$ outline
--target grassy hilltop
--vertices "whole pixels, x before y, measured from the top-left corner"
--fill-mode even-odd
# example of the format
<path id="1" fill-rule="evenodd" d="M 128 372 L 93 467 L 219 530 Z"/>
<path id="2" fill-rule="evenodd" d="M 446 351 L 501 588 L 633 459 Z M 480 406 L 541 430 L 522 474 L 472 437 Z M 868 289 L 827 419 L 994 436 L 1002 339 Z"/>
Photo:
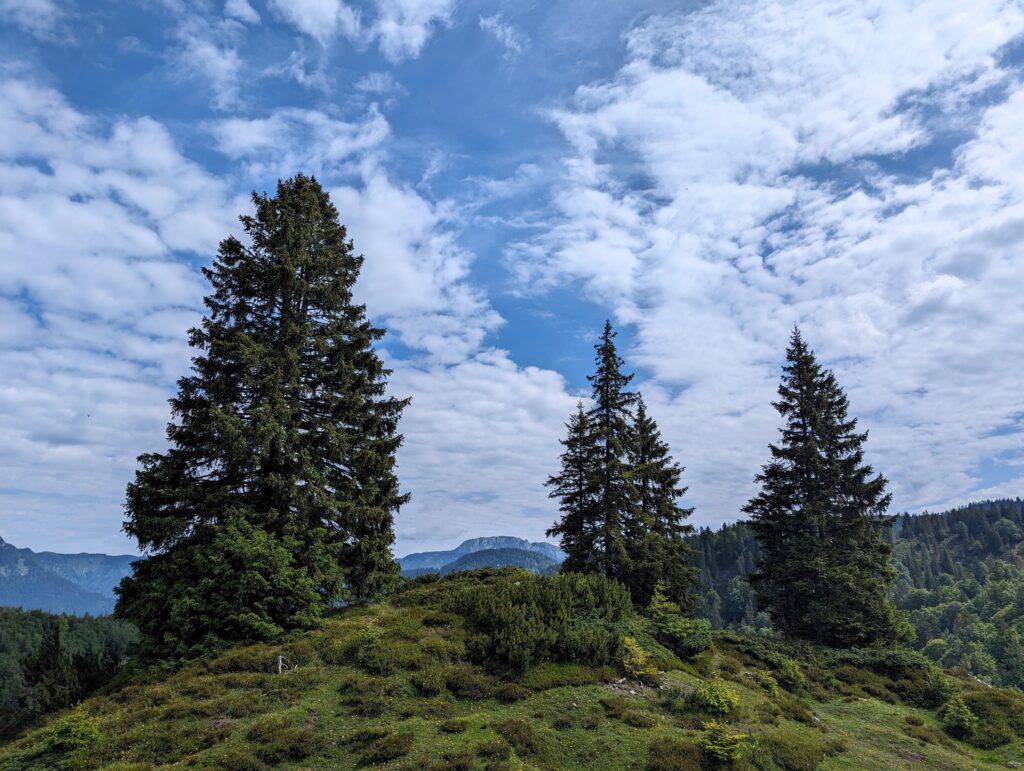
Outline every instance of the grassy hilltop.
<path id="1" fill-rule="evenodd" d="M 387 602 L 339 610 L 318 630 L 292 636 L 279 644 L 233 648 L 219 657 L 172 672 L 155 668 L 127 671 L 103 691 L 0 748 L 1 769 L 142 769 L 165 767 L 232 769 L 337 769 L 371 767 L 439 769 L 528 768 L 966 769 L 1005 768 L 1024 758 L 1024 695 L 941 674 L 916 654 L 905 651 L 836 651 L 754 637 L 718 636 L 707 650 L 683 660 L 656 640 L 659 631 L 652 621 L 619 607 L 600 581 L 573 577 L 542 578 L 513 569 L 413 580 Z M 957 740 L 957 709 L 966 704 L 970 712 Z M 279 654 L 293 667 L 276 674 Z"/>

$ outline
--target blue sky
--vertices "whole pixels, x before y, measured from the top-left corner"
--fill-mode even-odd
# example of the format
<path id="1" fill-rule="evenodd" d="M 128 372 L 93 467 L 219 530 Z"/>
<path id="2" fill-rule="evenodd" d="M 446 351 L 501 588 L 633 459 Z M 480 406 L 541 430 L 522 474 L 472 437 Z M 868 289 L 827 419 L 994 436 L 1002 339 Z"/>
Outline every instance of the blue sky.
<path id="1" fill-rule="evenodd" d="M 403 421 L 402 482 L 414 498 L 397 519 L 398 552 L 451 546 L 468 537 L 502 533 L 539 539 L 556 512 L 541 483 L 556 467 L 563 420 L 585 391 L 594 338 L 606 316 L 618 326 L 623 354 L 685 473 L 697 525 L 735 520 L 778 425 L 771 404 L 789 329 L 796 322 L 849 391 L 853 411 L 870 431 L 869 460 L 892 481 L 895 510 L 936 509 L 1024 491 L 1024 143 L 1024 7 L 1018 2 L 943 0 L 503 3 L 465 0 L 229 0 L 225 2 L 0 0 L 0 437 L 0 537 L 35 549 L 127 551 L 120 508 L 138 453 L 162 449 L 168 397 L 189 363 L 184 331 L 198 319 L 204 287 L 199 271 L 248 207 L 248 195 L 300 170 L 317 174 L 330 191 L 366 263 L 358 292 L 390 333 L 380 348 L 395 370 L 391 389 L 414 400 Z"/>

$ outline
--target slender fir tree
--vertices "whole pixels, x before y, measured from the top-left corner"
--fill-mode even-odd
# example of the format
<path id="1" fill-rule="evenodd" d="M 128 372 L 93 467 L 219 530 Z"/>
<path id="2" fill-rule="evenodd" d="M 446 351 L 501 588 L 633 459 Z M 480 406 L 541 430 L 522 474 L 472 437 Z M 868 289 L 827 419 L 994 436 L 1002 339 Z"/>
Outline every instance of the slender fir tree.
<path id="1" fill-rule="evenodd" d="M 288 629 L 314 624 L 324 606 L 343 597 L 355 602 L 376 595 L 398 579 L 391 551 L 394 514 L 404 501 L 393 468 L 401 438 L 396 426 L 406 401 L 385 395 L 388 372 L 371 346 L 385 333 L 367 320 L 365 307 L 353 303 L 352 290 L 362 264 L 328 196 L 315 179 L 300 175 L 278 184 L 276 197 L 254 194 L 255 215 L 240 218 L 251 245 L 230 236 L 221 243 L 217 259 L 204 273 L 212 286 L 201 326 L 190 331 L 194 371 L 180 380 L 167 431 L 169 450 L 140 456 L 135 481 L 128 486 L 125 529 L 147 554 L 120 587 L 117 614 L 139 625 L 145 645 L 154 656 L 190 657 L 234 640 L 265 639 Z"/>
<path id="2" fill-rule="evenodd" d="M 863 461 L 867 432 L 858 432 L 856 419 L 848 417 L 848 400 L 832 372 L 821 368 L 797 328 L 793 331 L 775 408 L 784 419 L 779 445 L 770 445 L 771 459 L 756 478 L 762 489 L 744 508 L 763 554 L 751 579 L 761 609 L 767 609 L 777 627 L 790 636 L 843 647 L 895 640 L 901 625 L 890 595 L 896 573 L 890 563 L 891 548 L 884 535 L 892 520 L 884 515 L 892 496 L 886 493 L 887 480 Z"/>
<path id="3" fill-rule="evenodd" d="M 635 603 L 644 607 L 648 606 L 659 581 L 663 583 L 665 596 L 684 610 L 692 610 L 696 601 L 693 591 L 696 575 L 693 550 L 683 538 L 694 529 L 685 520 L 693 513 L 693 509 L 680 507 L 677 500 L 689 489 L 681 484 L 683 468 L 672 458 L 655 421 L 647 412 L 643 399 L 637 396 L 636 415 L 627 450 L 633 504 L 625 520 L 625 534 L 630 566 L 627 584 Z"/>
<path id="4" fill-rule="evenodd" d="M 631 482 L 628 454 L 632 431 L 633 409 L 638 395 L 626 390 L 634 375 L 622 373 L 623 360 L 618 356 L 614 341 L 616 335 L 607 319 L 600 340 L 595 346 L 596 371 L 587 377 L 592 385 L 592 396 L 594 404 L 589 416 L 597 448 L 596 479 L 596 504 L 600 534 L 597 540 L 597 561 L 606 577 L 625 580 L 630 571 L 629 558 L 625 536 L 625 524 L 633 505 L 634 488 Z"/>
<path id="5" fill-rule="evenodd" d="M 597 541 L 600 535 L 600 522 L 596 505 L 598 498 L 597 475 L 598 447 L 593 435 L 591 420 L 581 401 L 566 424 L 567 436 L 561 443 L 565 449 L 561 456 L 561 472 L 549 478 L 545 484 L 551 488 L 549 497 L 558 498 L 562 519 L 547 531 L 547 536 L 560 536 L 560 546 L 567 556 L 562 569 L 568 572 L 597 573 Z"/>

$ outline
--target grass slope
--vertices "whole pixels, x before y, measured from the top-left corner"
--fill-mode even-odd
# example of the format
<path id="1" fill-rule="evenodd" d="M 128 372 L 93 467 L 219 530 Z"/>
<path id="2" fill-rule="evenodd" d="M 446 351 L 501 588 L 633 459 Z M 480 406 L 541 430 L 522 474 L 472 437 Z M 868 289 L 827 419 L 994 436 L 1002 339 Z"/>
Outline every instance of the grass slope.
<path id="1" fill-rule="evenodd" d="M 986 743 L 1002 745 L 986 751 L 946 736 L 935 710 L 910 705 L 915 684 L 804 646 L 799 669 L 784 657 L 794 650 L 760 639 L 722 635 L 710 650 L 685 663 L 652 640 L 647 620 L 632 618 L 629 630 L 663 673 L 646 685 L 624 679 L 614 668 L 546 663 L 515 677 L 500 677 L 469 661 L 462 617 L 411 602 L 409 592 L 383 604 L 340 610 L 319 629 L 276 644 L 242 647 L 170 674 L 155 668 L 127 672 L 101 693 L 0 748 L 0 769 L 146 769 L 158 767 L 230 769 L 343 769 L 369 767 L 437 769 L 568 768 L 593 769 L 694 769 L 719 767 L 705 746 L 716 729 L 726 743 L 737 736 L 742 755 L 736 769 L 993 769 L 1024 759 L 1023 726 L 1012 722 L 1024 712 L 1020 695 L 964 681 L 954 682 L 979 714 L 988 708 L 993 730 L 1010 731 Z M 279 654 L 293 667 L 278 675 L 275 663 Z M 724 728 L 706 730 L 711 721 Z"/>

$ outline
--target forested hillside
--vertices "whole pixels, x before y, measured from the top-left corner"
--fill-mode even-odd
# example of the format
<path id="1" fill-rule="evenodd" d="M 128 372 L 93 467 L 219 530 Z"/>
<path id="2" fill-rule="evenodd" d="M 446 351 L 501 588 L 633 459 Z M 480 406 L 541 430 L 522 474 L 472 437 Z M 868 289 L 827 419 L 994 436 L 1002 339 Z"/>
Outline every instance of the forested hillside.
<path id="1" fill-rule="evenodd" d="M 0 608 L 0 738 L 8 735 L 20 725 L 50 711 L 70 706 L 110 679 L 124 664 L 137 639 L 137 633 L 129 624 L 109 618 L 78 618 L 10 608 Z"/>
<path id="2" fill-rule="evenodd" d="M 906 611 L 917 636 L 913 644 L 944 667 L 960 666 L 972 674 L 1000 685 L 1024 686 L 1024 500 L 1017 498 L 974 503 L 948 512 L 897 516 L 890 537 L 899 573 L 894 587 L 897 606 Z M 699 569 L 702 614 L 718 627 L 764 628 L 768 623 L 766 616 L 757 613 L 753 594 L 746 579 L 761 555 L 752 531 L 744 524 L 732 524 L 715 531 L 703 529 L 692 536 Z"/>

